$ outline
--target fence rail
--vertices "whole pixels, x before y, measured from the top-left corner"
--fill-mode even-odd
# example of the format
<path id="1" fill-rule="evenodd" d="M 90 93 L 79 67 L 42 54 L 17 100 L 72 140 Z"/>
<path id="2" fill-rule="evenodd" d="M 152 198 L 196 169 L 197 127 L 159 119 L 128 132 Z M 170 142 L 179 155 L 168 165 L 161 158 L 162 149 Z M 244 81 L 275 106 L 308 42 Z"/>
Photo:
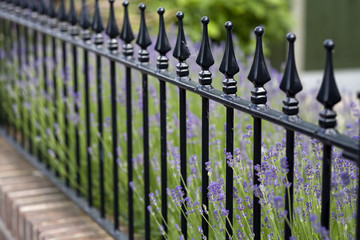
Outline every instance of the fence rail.
<path id="1" fill-rule="evenodd" d="M 289 167 L 287 178 L 290 184 L 289 191 L 285 191 L 285 209 L 291 222 L 289 213 L 293 212 L 293 182 L 294 182 L 294 133 L 297 132 L 316 139 L 323 143 L 322 193 L 321 193 L 321 225 L 329 230 L 331 193 L 331 151 L 333 146 L 341 149 L 344 156 L 360 165 L 359 141 L 336 131 L 336 113 L 332 108 L 341 98 L 334 79 L 332 60 L 333 40 L 326 40 L 324 44 L 327 54 L 323 81 L 316 99 L 325 106 L 319 115 L 319 126 L 302 120 L 297 115 L 299 111 L 297 99 L 294 96 L 302 90 L 294 59 L 294 43 L 297 37 L 291 33 L 286 36 L 290 46 L 284 75 L 280 87 L 286 95 L 281 112 L 271 109 L 267 105 L 267 93 L 264 86 L 271 78 L 267 69 L 262 49 L 262 37 L 265 29 L 260 26 L 255 28 L 256 46 L 253 63 L 248 78 L 254 85 L 250 102 L 237 96 L 237 82 L 233 78 L 240 70 L 235 57 L 231 31 L 233 24 L 227 21 L 225 27 L 227 32 L 226 48 L 219 70 L 224 76 L 222 92 L 212 87 L 212 73 L 208 70 L 215 63 L 210 48 L 207 26 L 210 20 L 206 16 L 201 19 L 203 25 L 203 37 L 196 62 L 201 67 L 198 82 L 189 78 L 189 66 L 186 61 L 191 56 L 186 43 L 182 22 L 185 14 L 178 12 L 176 16 L 178 20 L 178 35 L 173 55 L 179 61 L 176 66 L 176 76 L 167 70 L 169 65 L 167 54 L 172 49 L 166 35 L 164 19 L 165 9 L 159 8 L 159 31 L 155 49 L 159 54 L 156 60 L 156 66 L 151 65 L 148 48 L 151 42 L 146 26 L 145 5 L 140 3 L 141 23 L 136 43 L 139 46 L 138 60 L 133 57 L 134 47 L 130 43 L 134 40 L 128 14 L 128 1 L 123 2 L 124 17 L 122 30 L 119 32 L 114 15 L 114 0 L 110 0 L 110 14 L 106 30 L 100 15 L 98 0 L 95 0 L 95 11 L 93 21 L 90 21 L 85 2 L 83 1 L 80 19 L 76 16 L 74 1 L 71 0 L 68 14 L 65 9 L 64 0 L 60 1 L 59 10 L 56 11 L 54 1 L 1 1 L 0 5 L 1 32 L 4 35 L 3 48 L 7 58 L 6 59 L 20 68 L 16 72 L 17 76 L 12 76 L 11 70 L 3 64 L 1 71 L 13 85 L 19 84 L 14 79 L 28 79 L 22 68 L 23 65 L 29 66 L 30 51 L 28 42 L 33 42 L 32 58 L 38 63 L 41 52 L 43 60 L 40 62 L 42 66 L 34 65 L 36 76 L 43 78 L 45 94 L 50 92 L 49 79 L 53 80 L 54 98 L 45 103 L 54 109 L 54 118 L 56 123 L 61 117 L 66 129 L 69 126 L 68 114 L 71 109 L 80 117 L 78 103 L 72 106 L 65 106 L 61 113 L 57 106 L 58 92 L 55 88 L 60 85 L 65 99 L 70 94 L 65 84 L 72 78 L 75 93 L 80 93 L 78 63 L 81 62 L 86 70 L 89 67 L 89 52 L 96 56 L 97 113 L 98 113 L 98 138 L 103 136 L 103 96 L 102 96 L 103 80 L 102 74 L 103 60 L 109 60 L 110 84 L 111 85 L 112 160 L 113 160 L 113 176 L 112 175 L 114 205 L 113 206 L 113 228 L 109 227 L 110 222 L 106 219 L 105 186 L 104 185 L 106 176 L 104 175 L 104 147 L 101 140 L 98 142 L 100 208 L 96 209 L 93 202 L 93 170 L 91 167 L 94 156 L 86 149 L 86 167 L 87 167 L 86 188 L 87 196 L 82 196 L 78 187 L 75 193 L 68 177 L 63 178 L 56 168 L 55 170 L 33 137 L 24 133 L 37 131 L 36 135 L 39 135 L 39 129 L 35 129 L 30 118 L 26 124 L 20 112 L 21 127 L 10 121 L 10 116 L 4 116 L 3 127 L 13 127 L 15 140 L 20 131 L 22 151 L 66 193 L 111 234 L 117 239 L 126 239 L 127 236 L 119 232 L 119 203 L 125 198 L 128 205 L 128 239 L 134 239 L 133 191 L 132 72 L 137 70 L 142 75 L 145 239 L 150 239 L 150 213 L 147 207 L 150 205 L 148 75 L 158 79 L 160 86 L 161 214 L 165 233 L 169 230 L 165 227 L 168 217 L 167 207 L 167 119 L 166 119 L 166 83 L 179 88 L 180 174 L 180 189 L 186 189 L 187 184 L 186 93 L 191 92 L 202 97 L 202 146 L 201 170 L 202 169 L 202 206 L 208 209 L 209 206 L 208 192 L 209 178 L 207 177 L 206 163 L 209 162 L 209 100 L 222 104 L 226 109 L 226 153 L 234 154 L 234 111 L 240 111 L 253 117 L 253 165 L 261 165 L 262 150 L 261 150 L 263 120 L 286 129 L 286 156 Z M 117 86 L 117 64 L 125 66 L 126 91 L 127 167 L 127 196 L 119 196 Z M 233 207 L 233 168 L 228 163 L 226 168 L 225 208 L 228 211 L 228 221 L 226 223 L 226 240 L 234 235 L 232 228 L 234 209 Z M 86 146 L 90 146 L 91 140 L 89 99 L 89 76 L 87 70 L 84 71 Z M 261 239 L 261 207 L 255 188 L 253 194 L 253 239 Z M 63 82 L 59 82 L 57 71 L 48 72 L 49 63 L 47 59 L 51 58 L 56 69 L 60 63 L 57 52 L 59 40 L 61 42 L 61 65 L 63 70 Z M 75 123 L 76 168 L 81 168 L 80 130 Z M 194 236 L 187 236 L 186 200 L 182 202 L 181 229 L 184 239 Z M 360 210 L 359 192 L 357 195 L 356 239 L 360 239 Z M 209 236 L 208 215 L 202 214 L 202 230 L 205 237 Z M 284 226 L 284 239 L 291 239 L 291 229 L 286 221 Z M 47 114 L 42 120 L 51 131 L 56 132 L 55 126 L 52 126 Z M 253 186 L 259 186 L 261 183 L 254 167 Z M 72 70 L 67 69 L 68 61 L 68 47 L 71 49 Z M 68 147 L 70 143 L 69 131 L 64 131 L 65 145 Z M 69 166 L 68 160 L 63 163 L 67 174 L 73 166 Z M 81 177 L 78 170 L 76 175 L 76 184 L 81 185 Z M 123 41 L 122 52 L 118 50 L 118 37 Z M 51 56 L 47 56 L 49 43 L 51 43 Z M 103 35 L 104 30 L 108 37 L 107 45 Z M 23 60 L 21 49 L 25 49 L 25 58 Z M 79 50 L 84 51 L 79 62 Z M 17 56 L 11 53 L 14 48 L 17 51 Z M 37 163 L 32 156 L 37 155 Z M 186 190 L 183 197 L 186 198 Z M 68 76 L 71 71 L 72 77 Z"/>

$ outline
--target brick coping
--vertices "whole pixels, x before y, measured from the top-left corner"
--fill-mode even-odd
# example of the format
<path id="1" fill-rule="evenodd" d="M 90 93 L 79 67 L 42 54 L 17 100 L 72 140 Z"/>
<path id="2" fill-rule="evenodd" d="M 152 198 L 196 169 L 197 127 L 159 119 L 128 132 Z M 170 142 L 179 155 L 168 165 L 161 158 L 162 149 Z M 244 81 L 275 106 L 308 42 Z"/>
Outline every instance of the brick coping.
<path id="1" fill-rule="evenodd" d="M 38 171 L 34 168 L 25 160 L 2 138 L 0 138 L 0 239 L 10 240 L 14 239 L 21 240 L 89 240 L 93 239 L 100 240 L 109 240 L 113 238 L 82 211 Z"/>

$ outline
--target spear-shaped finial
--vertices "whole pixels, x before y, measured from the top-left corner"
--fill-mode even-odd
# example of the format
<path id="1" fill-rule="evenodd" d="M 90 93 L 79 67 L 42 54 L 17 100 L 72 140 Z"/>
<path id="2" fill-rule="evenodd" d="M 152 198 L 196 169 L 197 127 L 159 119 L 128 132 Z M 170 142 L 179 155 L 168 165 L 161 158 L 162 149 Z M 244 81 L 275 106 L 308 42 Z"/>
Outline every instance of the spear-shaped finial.
<path id="1" fill-rule="evenodd" d="M 157 13 L 159 14 L 159 28 L 157 40 L 155 46 L 155 50 L 161 55 L 157 57 L 157 68 L 160 70 L 166 70 L 168 67 L 168 58 L 166 57 L 166 53 L 170 51 L 171 49 L 165 28 L 164 18 L 163 16 L 165 12 L 164 8 L 161 7 L 157 9 Z"/>
<path id="2" fill-rule="evenodd" d="M 128 1 L 124 1 L 123 3 L 124 9 L 124 16 L 121 34 L 120 33 L 120 38 L 124 41 L 123 48 L 123 54 L 127 57 L 131 57 L 133 54 L 133 48 L 130 43 L 134 38 L 134 37 L 130 23 L 128 13 L 128 7 L 129 3 Z"/>
<path id="3" fill-rule="evenodd" d="M 67 21 L 67 17 L 65 5 L 64 0 L 60 0 L 60 2 L 58 12 L 58 20 L 61 22 L 65 22 Z"/>
<path id="4" fill-rule="evenodd" d="M 47 8 L 45 0 L 40 0 L 39 4 L 38 5 L 38 13 L 42 15 L 46 15 L 47 13 Z"/>
<path id="5" fill-rule="evenodd" d="M 56 18 L 57 16 L 55 5 L 54 0 L 49 0 L 48 11 L 48 16 L 51 18 Z M 26 0 L 22 1 L 25 2 L 26 2 Z"/>
<path id="6" fill-rule="evenodd" d="M 201 66 L 202 70 L 199 73 L 199 83 L 204 86 L 211 85 L 212 81 L 212 74 L 209 70 L 209 69 L 214 63 L 214 61 L 210 46 L 208 33 L 208 29 L 209 17 L 205 16 L 201 18 L 201 22 L 203 26 L 203 33 L 201 45 L 200 50 L 198 56 L 196 60 L 196 63 Z"/>
<path id="7" fill-rule="evenodd" d="M 23 8 L 27 8 L 28 2 L 27 4 L 27 0 L 24 0 L 20 1 L 20 7 Z"/>
<path id="8" fill-rule="evenodd" d="M 38 8 L 38 13 L 40 14 L 39 19 L 40 23 L 44 24 L 45 26 L 48 22 L 48 17 L 47 19 L 48 10 L 47 5 L 45 0 L 40 0 Z"/>
<path id="9" fill-rule="evenodd" d="M 60 31 L 65 32 L 67 31 L 67 15 L 64 0 L 60 0 L 60 2 L 58 12 L 58 17 L 57 15 L 59 22 L 60 20 L 59 28 L 60 26 Z"/>
<path id="10" fill-rule="evenodd" d="M 79 24 L 83 29 L 87 29 L 91 26 L 91 22 L 89 16 L 89 15 L 86 4 L 85 0 L 82 0 L 82 7 L 80 17 Z"/>
<path id="11" fill-rule="evenodd" d="M 187 63 L 186 64 L 186 60 L 190 55 L 189 49 L 188 49 L 184 32 L 182 19 L 183 20 L 184 16 L 183 12 L 179 11 L 180 12 L 177 12 L 176 16 L 178 19 L 178 32 L 176 44 L 174 50 L 173 55 L 179 62 L 176 66 L 177 70 L 176 72 L 179 78 L 186 77 L 189 75 L 189 67 Z"/>
<path id="12" fill-rule="evenodd" d="M 283 112 L 287 115 L 291 116 L 292 115 L 296 115 L 299 111 L 297 98 L 296 100 L 295 95 L 302 90 L 302 85 L 300 81 L 296 66 L 294 52 L 294 43 L 297 37 L 292 33 L 287 33 L 287 39 L 289 43 L 288 57 L 284 74 L 282 80 L 280 84 L 280 89 L 286 93 L 286 98 L 283 102 L 284 104 L 283 108 Z"/>
<path id="13" fill-rule="evenodd" d="M 108 24 L 106 29 L 106 33 L 109 37 L 110 38 L 108 42 L 108 48 L 112 53 L 116 53 L 118 48 L 118 43 L 116 38 L 119 34 L 119 32 L 116 21 L 114 13 L 114 7 L 113 5 L 115 0 L 109 0 L 110 6 L 110 13 L 108 21 Z"/>
<path id="14" fill-rule="evenodd" d="M 70 7 L 68 17 L 68 21 L 71 25 L 69 29 L 69 32 L 71 36 L 75 38 L 78 34 L 79 36 L 79 30 L 77 26 L 76 25 L 78 20 L 77 17 L 74 2 L 74 0 L 70 0 Z"/>
<path id="15" fill-rule="evenodd" d="M 96 34 L 101 33 L 104 29 L 104 27 L 100 11 L 99 6 L 98 0 L 95 0 L 95 8 L 93 20 L 92 25 L 92 29 Z"/>
<path id="16" fill-rule="evenodd" d="M 74 0 L 70 0 L 70 7 L 68 17 L 68 22 L 73 26 L 75 26 L 77 23 L 77 18 L 74 4 Z"/>
<path id="17" fill-rule="evenodd" d="M 237 82 L 234 80 L 233 76 L 240 71 L 235 55 L 232 38 L 232 33 L 231 31 L 233 27 L 233 22 L 229 21 L 225 23 L 225 27 L 227 31 L 226 47 L 225 50 L 223 58 L 219 69 L 225 76 L 225 78 L 222 83 L 223 83 L 223 92 L 226 94 L 231 95 L 235 95 L 237 91 L 237 85 L 236 87 Z"/>
<path id="18" fill-rule="evenodd" d="M 137 40 L 136 42 L 141 48 L 139 51 L 139 56 L 138 58 L 140 62 L 145 63 L 149 61 L 149 54 L 147 50 L 146 49 L 150 44 L 151 46 L 151 39 L 150 39 L 146 24 L 145 17 L 145 11 L 146 5 L 143 3 L 142 2 L 139 6 L 140 12 L 141 10 L 141 18 L 139 31 Z"/>
<path id="19" fill-rule="evenodd" d="M 91 25 L 91 23 L 88 12 L 85 0 L 82 0 L 82 8 L 80 16 L 79 24 L 82 28 L 81 36 L 84 42 L 86 43 L 90 43 L 90 32 L 88 29 Z"/>
<path id="20" fill-rule="evenodd" d="M 38 5 L 35 0 L 30 0 L 29 7 L 29 8 L 31 11 L 31 13 L 29 14 L 33 22 L 35 22 L 37 19 L 38 15 L 37 11 L 38 9 Z"/>
<path id="21" fill-rule="evenodd" d="M 103 43 L 103 38 L 102 33 L 104 29 L 104 27 L 102 19 L 100 12 L 98 0 L 95 0 L 95 10 L 92 25 L 92 29 L 95 33 L 95 35 L 94 42 L 97 47 L 101 46 Z"/>
<path id="22" fill-rule="evenodd" d="M 331 129 L 335 128 L 336 124 L 336 113 L 333 109 L 333 106 L 339 102 L 340 102 L 341 98 L 340 94 L 337 87 L 334 76 L 332 58 L 332 51 L 334 48 L 334 43 L 330 38 L 324 42 L 324 46 L 327 52 L 325 70 L 323 79 L 321 87 L 317 96 L 317 100 L 324 105 L 324 110 L 320 112 L 319 124 L 322 128 L 327 129 Z M 333 133 L 336 131 L 329 131 Z"/>
<path id="23" fill-rule="evenodd" d="M 265 105 L 267 101 L 267 97 L 266 95 L 267 91 L 263 88 L 264 84 L 268 82 L 271 78 L 268 71 L 263 53 L 262 42 L 262 36 L 264 33 L 264 28 L 261 26 L 257 26 L 254 31 L 256 36 L 256 46 L 254 58 L 253 62 L 248 78 L 254 85 L 254 89 L 250 92 L 252 93 L 251 100 L 252 103 L 258 105 Z"/>

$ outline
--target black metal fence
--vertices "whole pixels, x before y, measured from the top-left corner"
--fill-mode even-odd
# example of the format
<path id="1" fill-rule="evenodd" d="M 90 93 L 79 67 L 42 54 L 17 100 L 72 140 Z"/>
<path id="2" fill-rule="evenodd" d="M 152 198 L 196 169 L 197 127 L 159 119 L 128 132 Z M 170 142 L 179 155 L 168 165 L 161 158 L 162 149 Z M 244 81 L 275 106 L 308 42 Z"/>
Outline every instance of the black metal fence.
<path id="1" fill-rule="evenodd" d="M 264 86 L 270 79 L 263 54 L 262 44 L 263 26 L 255 28 L 256 46 L 253 64 L 248 76 L 254 87 L 251 91 L 251 102 L 237 96 L 237 83 L 233 77 L 240 71 L 235 58 L 231 29 L 233 25 L 230 21 L 225 24 L 227 34 L 226 47 L 219 70 L 224 76 L 222 92 L 212 87 L 212 74 L 209 70 L 214 63 L 210 47 L 207 29 L 209 20 L 206 16 L 201 19 L 203 26 L 203 36 L 196 63 L 201 67 L 198 82 L 189 79 L 189 67 L 186 61 L 190 55 L 186 42 L 182 21 L 185 15 L 181 12 L 177 12 L 178 24 L 178 33 L 173 55 L 178 61 L 176 68 L 176 76 L 167 70 L 169 65 L 167 55 L 171 49 L 165 29 L 163 8 L 158 8 L 159 20 L 159 30 L 155 48 L 159 54 L 156 60 L 156 66 L 150 63 L 148 47 L 151 43 L 145 20 L 145 5 L 140 3 L 141 23 L 136 43 L 139 47 L 138 59 L 134 59 L 132 42 L 134 38 L 128 16 L 128 1 L 123 2 L 124 10 L 123 26 L 120 33 L 116 24 L 113 5 L 114 0 L 110 0 L 110 11 L 108 24 L 105 31 L 100 13 L 98 0 L 95 0 L 95 13 L 91 22 L 84 1 L 79 20 L 76 14 L 73 0 L 71 0 L 69 12 L 65 10 L 64 0 L 60 1 L 59 8 L 56 12 L 54 1 L 2 0 L 0 7 L 1 32 L 4 36 L 3 45 L 5 52 L 5 60 L 16 65 L 20 68 L 24 65 L 29 66 L 30 54 L 36 63 L 33 70 L 44 79 L 44 92 L 48 93 L 50 79 L 54 80 L 53 87 L 62 86 L 62 93 L 65 98 L 69 95 L 66 85 L 71 73 L 75 93 L 81 92 L 78 82 L 79 61 L 86 70 L 89 66 L 89 53 L 96 54 L 96 72 L 98 131 L 101 139 L 103 132 L 102 64 L 105 59 L 110 62 L 112 144 L 113 174 L 113 222 L 107 221 L 105 204 L 104 147 L 102 141 L 98 142 L 98 156 L 92 156 L 90 151 L 86 151 L 87 161 L 87 196 L 82 196 L 77 188 L 75 193 L 71 188 L 70 179 L 52 167 L 38 142 L 34 142 L 34 137 L 26 136 L 25 131 L 34 133 L 41 130 L 33 126 L 31 119 L 15 126 L 10 115 L 3 116 L 2 124 L 22 145 L 21 151 L 31 159 L 36 155 L 38 161 L 32 160 L 59 187 L 113 236 L 119 239 L 134 239 L 133 191 L 130 185 L 133 180 L 132 163 L 133 150 L 132 115 L 132 71 L 139 71 L 142 75 L 143 114 L 144 186 L 145 238 L 150 240 L 150 214 L 147 208 L 150 204 L 149 141 L 148 76 L 153 76 L 159 80 L 160 97 L 161 179 L 161 213 L 163 217 L 164 233 L 168 217 L 167 200 L 167 154 L 166 83 L 179 87 L 179 108 L 181 181 L 179 178 L 182 189 L 186 188 L 187 171 L 186 126 L 186 92 L 192 92 L 202 97 L 202 153 L 201 157 L 202 179 L 202 207 L 208 209 L 209 203 L 207 192 L 209 181 L 205 163 L 209 162 L 209 100 L 222 104 L 226 109 L 226 152 L 234 154 L 234 111 L 240 111 L 253 116 L 253 165 L 261 165 L 262 122 L 267 121 L 286 129 L 286 156 L 289 167 L 287 178 L 290 184 L 294 182 L 294 133 L 297 132 L 317 139 L 323 143 L 323 157 L 321 207 L 321 225 L 329 230 L 330 212 L 331 150 L 333 146 L 342 149 L 343 155 L 359 164 L 359 142 L 336 131 L 336 114 L 333 107 L 341 98 L 334 79 L 332 61 L 332 52 L 334 45 L 332 40 L 325 41 L 324 46 L 327 52 L 325 74 L 317 99 L 325 107 L 320 113 L 319 126 L 303 121 L 297 116 L 299 109 L 295 95 L 302 90 L 294 59 L 295 34 L 288 33 L 289 51 L 285 71 L 280 88 L 286 95 L 281 112 L 271 109 L 267 105 L 267 93 Z M 119 196 L 118 186 L 117 117 L 117 106 L 116 63 L 125 66 L 126 90 L 126 110 L 128 185 L 127 196 Z M 226 240 L 233 236 L 231 225 L 233 220 L 233 168 L 226 166 L 226 206 L 229 221 L 226 222 Z M 65 127 L 69 124 L 68 115 L 71 107 L 75 113 L 79 113 L 78 105 L 67 105 L 62 109 L 58 109 L 57 102 L 59 90 L 54 89 L 53 98 L 47 101 L 46 105 L 53 105 L 55 123 L 61 117 Z M 70 136 L 68 130 L 63 133 L 65 145 L 69 145 L 71 138 L 76 150 L 76 166 L 70 166 L 68 161 L 63 162 L 67 173 L 74 167 L 80 167 L 80 130 L 75 126 L 75 136 Z M 94 157 L 99 158 L 100 209 L 93 208 L 93 171 L 91 162 Z M 83 75 L 85 86 L 85 117 L 87 146 L 90 146 L 89 73 L 85 70 Z M 255 193 L 253 199 L 253 227 L 254 239 L 261 239 L 261 206 Z M 128 200 L 128 237 L 119 231 L 119 202 L 123 199 Z M 15 78 L 26 80 L 26 74 L 23 70 L 15 71 L 19 76 L 12 76 L 7 67 L 3 64 L 1 71 L 12 85 L 16 85 Z M 285 193 L 285 209 L 291 222 L 289 213 L 293 212 L 293 184 Z M 186 202 L 182 202 L 181 230 L 185 240 L 192 236 L 187 236 Z M 57 71 L 48 72 L 49 58 L 56 69 L 62 65 L 64 82 L 58 83 Z M 360 198 L 358 192 L 356 223 L 356 239 L 360 239 Z M 202 224 L 203 236 L 209 237 L 208 214 L 203 214 Z M 289 239 L 292 231 L 285 221 L 284 232 L 285 239 Z M 51 131 L 57 131 L 55 126 L 50 126 L 48 116 L 42 119 Z M 261 183 L 254 169 L 253 185 L 257 186 Z M 123 42 L 121 54 L 118 48 L 118 36 Z M 80 185 L 81 177 L 77 170 L 76 183 Z M 70 58 L 72 62 L 72 71 L 66 68 Z M 78 58 L 78 49 L 83 50 L 82 59 Z M 108 37 L 107 44 L 104 44 L 104 30 Z M 47 48 L 51 48 L 51 56 L 47 56 Z M 71 56 L 67 56 L 69 46 L 71 50 Z M 34 49 L 28 49 L 31 41 Z M 61 56 L 57 55 L 61 46 Z M 39 61 L 41 52 L 43 61 Z M 35 119 L 38 113 L 32 113 Z M 22 117 L 20 110 L 20 122 Z"/>

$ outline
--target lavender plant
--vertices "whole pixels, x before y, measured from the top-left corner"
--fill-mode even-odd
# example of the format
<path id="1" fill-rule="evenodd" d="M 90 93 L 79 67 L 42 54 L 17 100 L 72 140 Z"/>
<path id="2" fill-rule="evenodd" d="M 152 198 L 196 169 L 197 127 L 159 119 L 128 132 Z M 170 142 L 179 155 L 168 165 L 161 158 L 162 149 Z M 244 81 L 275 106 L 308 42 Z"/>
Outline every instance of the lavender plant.
<path id="1" fill-rule="evenodd" d="M 234 170 L 234 208 L 233 239 L 249 239 L 253 238 L 252 219 L 252 195 L 254 190 L 259 199 L 262 207 L 262 239 L 282 239 L 284 221 L 289 221 L 294 239 L 336 239 L 343 237 L 351 240 L 354 236 L 354 212 L 358 187 L 356 183 L 359 173 L 355 164 L 343 158 L 338 150 L 334 148 L 332 154 L 332 185 L 330 232 L 321 226 L 319 221 L 321 197 L 321 163 L 322 143 L 297 133 L 295 141 L 296 150 L 294 193 L 294 212 L 289 213 L 290 219 L 286 218 L 284 195 L 291 185 L 286 178 L 288 165 L 285 155 L 285 131 L 280 127 L 265 123 L 263 129 L 262 154 L 262 165 L 253 166 L 252 139 L 253 131 L 249 115 L 235 111 L 235 150 L 233 156 L 225 151 L 225 111 L 224 107 L 210 100 L 210 161 L 206 163 L 210 183 L 208 188 L 209 208 L 204 208 L 201 204 L 201 114 L 200 97 L 194 94 L 188 93 L 187 110 L 187 157 L 189 174 L 186 189 L 180 188 L 180 178 L 178 89 L 167 84 L 167 104 L 168 208 L 167 233 L 162 225 L 160 189 L 160 160 L 159 90 L 157 79 L 149 78 L 150 150 L 150 182 L 151 190 L 148 210 L 151 214 L 152 239 L 158 239 L 162 234 L 167 239 L 182 239 L 180 228 L 180 217 L 182 203 L 186 202 L 186 213 L 189 235 L 194 239 L 205 238 L 201 226 L 201 219 L 204 214 L 209 216 L 210 239 L 219 239 L 224 237 L 228 213 L 225 207 L 225 190 L 224 181 L 226 164 Z M 25 135 L 30 137 L 46 162 L 59 172 L 60 178 L 70 180 L 70 185 L 86 196 L 86 151 L 92 155 L 92 168 L 94 205 L 99 208 L 99 176 L 98 141 L 103 142 L 105 153 L 105 180 L 106 212 L 108 216 L 112 215 L 112 131 L 111 124 L 109 69 L 105 59 L 102 67 L 104 132 L 101 139 L 98 132 L 97 99 L 94 71 L 95 58 L 90 54 L 90 68 L 85 70 L 80 64 L 63 69 L 51 59 L 31 58 L 29 65 L 23 64 L 21 74 L 13 74 L 14 78 L 21 75 L 21 79 L 12 79 L 10 74 L 17 71 L 18 65 L 6 65 L 9 74 L 1 76 L 2 106 L 10 120 L 18 127 L 29 121 L 32 128 L 26 128 Z M 127 150 L 125 84 L 122 66 L 118 66 L 117 76 L 118 96 L 117 94 L 118 130 L 117 163 L 119 167 L 119 196 L 126 196 L 129 186 L 135 193 L 134 206 L 143 206 L 144 198 L 142 190 L 144 185 L 143 179 L 142 110 L 143 104 L 140 73 L 134 73 L 132 94 L 133 98 L 133 164 L 134 180 L 127 187 Z M 350 93 L 342 93 L 344 99 L 336 109 L 339 114 L 339 131 L 358 139 L 358 110 L 356 101 Z M 315 124 L 320 107 L 314 101 L 314 91 L 299 93 L 300 117 Z M 245 79 L 250 68 L 250 58 L 246 58 L 243 53 L 236 49 L 240 71 L 237 76 L 238 86 L 238 96 L 249 100 L 251 87 Z M 282 74 L 270 67 L 271 82 L 267 86 L 269 106 L 274 109 L 279 109 L 284 95 L 278 90 Z M 84 85 L 83 74 L 86 70 L 90 74 L 91 145 L 86 147 L 85 134 Z M 214 75 L 213 86 L 220 89 L 222 79 L 217 70 L 223 54 L 224 44 L 219 44 L 212 47 L 215 63 L 213 71 Z M 188 61 L 190 68 L 190 79 L 196 81 L 199 68 L 194 62 L 199 49 L 199 44 L 189 42 L 190 57 Z M 43 79 L 39 71 L 42 61 L 47 61 L 49 72 L 55 71 L 58 78 L 56 89 L 58 98 L 54 99 L 54 87 L 49 79 Z M 76 169 L 75 143 L 74 138 L 75 126 L 79 126 L 81 150 L 81 167 Z M 144 209 L 135 207 L 135 229 L 141 237 L 142 231 Z M 80 92 L 74 92 L 71 74 L 75 66 L 83 71 L 79 74 Z M 126 226 L 128 218 L 126 201 L 120 201 L 120 222 Z M 253 186 L 253 167 L 262 182 L 259 186 Z M 62 114 L 67 107 L 69 125 L 66 126 Z M 171 59 L 169 72 L 175 72 L 176 59 Z M 171 45 L 176 42 L 173 29 L 169 35 Z M 77 184 L 75 179 L 78 170 L 81 177 L 81 185 Z M 45 94 L 43 86 L 46 81 L 51 91 Z M 70 135 L 68 148 L 65 143 L 65 131 Z M 74 112 L 74 103 L 79 107 L 79 115 Z M 150 59 L 155 59 L 156 55 L 154 51 L 150 51 Z M 68 96 L 63 95 L 63 88 L 67 88 Z M 70 172 L 66 171 L 65 164 L 69 164 Z M 49 102 L 56 101 L 56 109 Z M 25 52 L 22 48 L 22 55 L 25 59 Z M 83 55 L 79 50 L 79 60 Z M 3 64 L 5 54 L 1 54 Z M 56 54 L 60 57 L 60 48 Z M 50 45 L 46 51 L 51 52 Z"/>

